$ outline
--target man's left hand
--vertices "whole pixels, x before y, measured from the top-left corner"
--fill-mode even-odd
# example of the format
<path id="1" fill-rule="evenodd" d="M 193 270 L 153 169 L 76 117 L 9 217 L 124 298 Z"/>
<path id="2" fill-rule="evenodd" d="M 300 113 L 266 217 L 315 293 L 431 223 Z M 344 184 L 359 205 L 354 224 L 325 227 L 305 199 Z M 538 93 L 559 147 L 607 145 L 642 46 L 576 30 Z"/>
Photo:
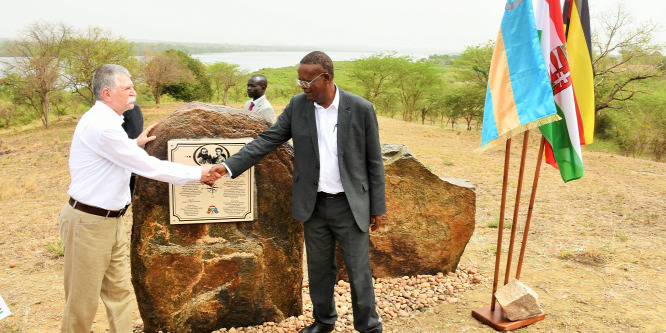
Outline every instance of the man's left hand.
<path id="1" fill-rule="evenodd" d="M 146 143 L 152 141 L 156 139 L 156 136 L 148 136 L 148 135 L 152 129 L 156 127 L 159 124 L 157 123 L 154 124 L 148 127 L 137 137 L 136 141 L 138 146 L 140 147 L 144 147 Z"/>
<path id="2" fill-rule="evenodd" d="M 382 226 L 383 228 L 383 215 L 371 215 L 370 220 L 370 230 L 373 231 L 379 230 Z"/>

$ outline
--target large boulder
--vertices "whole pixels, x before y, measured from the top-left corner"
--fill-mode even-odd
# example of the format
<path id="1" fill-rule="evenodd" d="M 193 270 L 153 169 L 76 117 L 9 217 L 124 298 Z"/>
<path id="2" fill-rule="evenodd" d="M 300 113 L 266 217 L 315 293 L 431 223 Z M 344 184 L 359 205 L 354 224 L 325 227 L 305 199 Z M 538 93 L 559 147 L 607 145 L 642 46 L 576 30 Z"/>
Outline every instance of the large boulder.
<path id="1" fill-rule="evenodd" d="M 222 328 L 257 325 L 267 321 L 277 321 L 302 313 L 301 291 L 302 283 L 303 223 L 291 219 L 291 195 L 293 164 L 293 148 L 285 143 L 255 166 L 255 176 L 257 199 L 257 218 L 250 222 L 173 225 L 169 223 L 169 184 L 138 177 L 133 203 L 133 224 L 131 242 L 131 257 L 132 279 L 139 308 L 146 332 L 207 332 Z M 271 125 L 259 114 L 196 102 L 186 104 L 164 119 L 152 132 L 158 138 L 146 145 L 146 152 L 160 159 L 167 159 L 167 142 L 171 139 L 200 138 L 232 138 L 255 137 Z"/>
<path id="2" fill-rule="evenodd" d="M 406 145 L 385 144 L 382 148 L 385 170 L 387 212 L 384 217 L 384 226 L 378 230 L 370 232 L 370 258 L 373 276 L 378 277 L 395 277 L 455 271 L 467 243 L 471 237 L 475 226 L 475 189 L 468 181 L 460 179 L 443 179 L 434 174 L 411 154 Z M 347 279 L 346 269 L 338 249 L 339 278 Z"/>

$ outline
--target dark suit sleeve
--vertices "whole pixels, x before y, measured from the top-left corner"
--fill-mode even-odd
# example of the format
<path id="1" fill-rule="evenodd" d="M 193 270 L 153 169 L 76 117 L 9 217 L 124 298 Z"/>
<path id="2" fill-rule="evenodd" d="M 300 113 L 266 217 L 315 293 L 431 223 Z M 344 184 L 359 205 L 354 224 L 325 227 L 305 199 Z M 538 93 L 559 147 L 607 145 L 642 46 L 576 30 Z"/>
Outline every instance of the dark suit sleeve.
<path id="1" fill-rule="evenodd" d="M 378 123 L 375 111 L 371 104 L 369 103 L 365 125 L 366 124 L 365 132 L 366 136 L 366 160 L 370 192 L 370 215 L 380 215 L 386 213 L 385 188 L 385 174 L 380 141 L 379 136 Z"/>
<path id="2" fill-rule="evenodd" d="M 125 131 L 130 139 L 135 139 L 142 133 L 143 129 L 143 117 L 142 112 L 138 104 L 134 103 L 134 108 L 124 112 L 123 114 L 124 120 L 122 126 Z"/>
<path id="3" fill-rule="evenodd" d="M 253 140 L 245 146 L 237 153 L 230 157 L 224 162 L 232 173 L 232 178 L 235 178 L 260 161 L 266 155 L 287 141 L 292 137 L 291 130 L 292 102 L 290 102 L 281 115 L 277 118 L 277 122 L 271 126 L 268 130 L 260 134 Z"/>

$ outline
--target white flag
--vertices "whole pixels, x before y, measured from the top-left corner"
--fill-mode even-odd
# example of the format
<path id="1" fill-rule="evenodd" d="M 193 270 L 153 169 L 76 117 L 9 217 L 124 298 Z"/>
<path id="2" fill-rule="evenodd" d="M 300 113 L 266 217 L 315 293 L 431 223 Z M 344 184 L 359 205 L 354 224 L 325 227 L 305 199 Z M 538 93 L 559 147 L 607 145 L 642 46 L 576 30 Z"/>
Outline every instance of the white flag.
<path id="1" fill-rule="evenodd" d="M 0 320 L 1 320 L 10 315 L 11 313 L 8 308 L 1 296 L 0 297 Z"/>

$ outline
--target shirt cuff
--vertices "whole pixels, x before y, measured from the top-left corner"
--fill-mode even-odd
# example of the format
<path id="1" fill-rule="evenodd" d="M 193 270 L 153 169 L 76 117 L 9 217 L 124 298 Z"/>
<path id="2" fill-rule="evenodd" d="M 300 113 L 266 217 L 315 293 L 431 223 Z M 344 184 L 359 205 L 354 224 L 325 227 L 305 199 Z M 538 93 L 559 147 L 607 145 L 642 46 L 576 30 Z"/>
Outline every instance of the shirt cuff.
<path id="1" fill-rule="evenodd" d="M 226 176 L 231 177 L 233 176 L 231 171 L 227 165 L 225 164 L 227 163 L 222 162 L 222 164 L 226 169 L 227 171 Z"/>

